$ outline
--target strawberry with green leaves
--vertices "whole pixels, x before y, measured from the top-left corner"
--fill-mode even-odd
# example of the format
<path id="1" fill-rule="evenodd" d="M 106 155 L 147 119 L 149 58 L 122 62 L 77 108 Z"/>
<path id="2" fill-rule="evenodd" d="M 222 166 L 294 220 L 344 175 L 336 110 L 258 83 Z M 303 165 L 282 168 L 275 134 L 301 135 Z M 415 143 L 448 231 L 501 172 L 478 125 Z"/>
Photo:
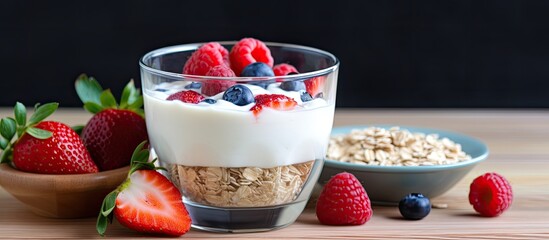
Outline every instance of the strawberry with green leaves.
<path id="1" fill-rule="evenodd" d="M 92 77 L 88 77 L 84 74 L 79 76 L 75 83 L 75 87 L 78 95 L 84 104 L 84 108 L 95 115 L 88 122 L 82 131 L 82 138 L 93 159 L 102 171 L 118 168 L 129 165 L 132 152 L 139 143 L 148 139 L 143 109 L 143 98 L 141 95 L 140 90 L 135 88 L 133 80 L 127 84 L 122 93 L 120 104 L 119 105 L 110 90 L 111 89 L 104 90 L 98 82 Z"/>
<path id="2" fill-rule="evenodd" d="M 0 156 L 1 163 L 6 163 L 11 162 L 17 169 L 28 172 L 48 174 L 67 174 L 90 173 L 98 172 L 98 168 L 91 158 L 89 153 L 77 133 L 68 126 L 62 123 L 53 121 L 42 121 L 58 109 L 58 103 L 50 103 L 42 105 L 36 105 L 34 113 L 27 122 L 27 114 L 25 106 L 17 101 L 14 110 L 15 118 L 8 117 L 4 118 L 0 121 L 0 148 L 3 152 Z"/>
<path id="3" fill-rule="evenodd" d="M 191 223 L 191 219 L 182 201 L 182 197 L 178 189 L 164 176 L 155 170 L 163 168 L 155 167 L 154 163 L 156 159 L 151 162 L 148 161 L 149 157 L 149 150 L 144 148 L 145 142 L 142 142 L 135 150 L 132 155 L 131 162 L 131 167 L 126 180 L 116 189 L 107 195 L 104 200 L 97 221 L 96 228 L 99 234 L 103 236 L 105 234 L 108 223 L 111 223 L 114 215 L 120 224 L 130 229 L 140 232 L 152 234 L 160 234 L 172 236 L 180 236 L 186 233 L 190 229 Z"/>

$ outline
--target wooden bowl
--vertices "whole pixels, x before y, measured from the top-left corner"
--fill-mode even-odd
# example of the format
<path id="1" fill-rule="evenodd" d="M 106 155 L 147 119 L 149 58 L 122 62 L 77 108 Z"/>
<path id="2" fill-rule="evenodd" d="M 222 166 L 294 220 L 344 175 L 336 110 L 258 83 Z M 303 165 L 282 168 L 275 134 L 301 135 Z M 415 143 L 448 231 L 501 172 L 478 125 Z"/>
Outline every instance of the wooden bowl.
<path id="1" fill-rule="evenodd" d="M 8 164 L 0 164 L 0 184 L 3 188 L 17 199 L 28 206 L 31 211 L 41 216 L 55 218 L 79 218 L 97 216 L 99 212 L 102 202 L 105 196 L 119 185 L 126 179 L 130 166 L 122 168 L 97 173 L 60 175 L 50 174 L 41 174 L 24 172 L 13 168 Z"/>

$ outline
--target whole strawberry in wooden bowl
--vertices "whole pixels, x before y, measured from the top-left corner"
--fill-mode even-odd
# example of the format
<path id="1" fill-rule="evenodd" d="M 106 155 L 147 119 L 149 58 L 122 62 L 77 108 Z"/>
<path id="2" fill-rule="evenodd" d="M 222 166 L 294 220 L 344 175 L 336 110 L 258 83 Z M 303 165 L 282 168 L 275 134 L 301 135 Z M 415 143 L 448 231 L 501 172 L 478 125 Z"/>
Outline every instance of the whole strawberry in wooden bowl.
<path id="1" fill-rule="evenodd" d="M 124 180 L 128 168 L 123 168 L 111 171 L 100 172 L 97 166 L 93 161 L 78 134 L 70 127 L 62 123 L 54 121 L 43 121 L 57 109 L 58 103 L 50 103 L 40 106 L 36 106 L 34 113 L 27 121 L 26 109 L 23 104 L 17 103 L 14 109 L 15 117 L 5 117 L 0 122 L 0 148 L 1 152 L 0 177 L 0 185 L 8 192 L 27 206 L 36 214 L 48 217 L 65 218 L 73 218 L 93 216 L 100 207 L 103 197 Z"/>
<path id="2" fill-rule="evenodd" d="M 104 90 L 98 82 L 92 77 L 88 77 L 82 73 L 75 82 L 75 87 L 78 95 L 84 104 L 84 108 L 94 115 L 88 122 L 82 131 L 82 137 L 84 144 L 89 151 L 91 156 L 94 161 L 102 171 L 114 169 L 129 165 L 133 150 L 142 142 L 148 139 L 143 109 L 143 98 L 141 95 L 140 90 L 135 88 L 133 80 L 127 84 L 122 93 L 119 105 L 109 89 Z"/>

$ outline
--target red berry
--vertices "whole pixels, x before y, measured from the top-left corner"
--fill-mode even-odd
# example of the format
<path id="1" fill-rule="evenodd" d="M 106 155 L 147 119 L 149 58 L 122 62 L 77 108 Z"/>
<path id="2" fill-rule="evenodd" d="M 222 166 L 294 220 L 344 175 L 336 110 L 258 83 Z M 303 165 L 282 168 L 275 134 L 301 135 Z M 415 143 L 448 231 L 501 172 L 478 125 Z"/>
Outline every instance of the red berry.
<path id="1" fill-rule="evenodd" d="M 234 45 L 231 51 L 229 56 L 230 60 L 230 65 L 234 72 L 239 76 L 245 67 L 252 63 L 258 62 L 262 62 L 266 64 L 270 67 L 273 67 L 274 61 L 270 51 L 268 47 L 264 43 L 259 40 L 251 38 L 244 38 Z"/>
<path id="2" fill-rule="evenodd" d="M 367 222 L 372 215 L 372 211 L 369 199 L 366 192 L 356 177 L 350 173 L 344 172 L 332 177 L 324 187 L 319 197 L 316 207 L 316 211 L 317 217 L 322 224 L 331 225 L 361 225 Z"/>
<path id="3" fill-rule="evenodd" d="M 217 65 L 208 70 L 208 71 L 206 74 L 206 76 L 225 77 L 236 77 L 236 76 L 232 69 L 227 65 Z"/>
<path id="4" fill-rule="evenodd" d="M 184 74 L 198 75 L 203 76 L 213 67 L 220 65 L 229 65 L 228 56 L 228 50 L 216 42 L 211 42 L 201 46 L 199 49 L 194 52 L 184 65 L 183 70 Z"/>
<path id="5" fill-rule="evenodd" d="M 203 100 L 205 98 L 201 94 L 191 90 L 184 90 L 179 92 L 178 92 L 171 95 L 166 99 L 169 100 L 178 100 L 187 103 L 192 103 L 196 104 Z"/>
<path id="6" fill-rule="evenodd" d="M 283 63 L 279 64 L 278 64 L 273 67 L 273 71 L 276 77 L 277 76 L 284 76 L 289 74 L 290 73 L 299 73 L 295 67 L 289 64 Z"/>
<path id="7" fill-rule="evenodd" d="M 82 137 L 84 144 L 89 151 L 93 160 L 102 171 L 114 169 L 129 165 L 134 149 L 142 142 L 148 139 L 145 119 L 137 113 L 130 110 L 116 109 L 105 109 L 92 117 L 88 122 L 82 132 Z"/>
<path id="8" fill-rule="evenodd" d="M 98 172 L 98 167 L 93 161 L 88 151 L 80 138 L 76 132 L 68 126 L 62 123 L 51 121 L 43 121 L 33 127 L 52 132 L 52 136 L 46 139 L 38 139 L 26 133 L 17 141 L 13 149 L 13 164 L 19 169 L 23 171 L 29 172 L 51 174 L 67 174 L 90 173 Z"/>
<path id="9" fill-rule="evenodd" d="M 130 159 L 135 148 L 140 143 L 148 139 L 145 120 L 143 116 L 143 103 L 140 89 L 136 88 L 132 79 L 125 87 L 119 105 L 109 89 L 103 90 L 99 83 L 93 78 L 89 78 L 85 75 L 80 75 L 75 83 L 77 93 L 84 104 L 85 109 L 94 114 L 83 129 L 82 138 L 85 145 L 93 159 L 101 170 L 109 170 L 125 166 L 130 164 Z M 93 108 L 87 107 L 92 103 Z"/>
<path id="10" fill-rule="evenodd" d="M 469 199 L 470 204 L 472 204 L 475 210 L 482 215 L 488 217 L 494 217 L 499 215 L 509 208 L 513 199 L 512 189 L 510 183 L 502 176 L 496 173 L 487 173 L 474 179 L 470 186 Z"/>
<path id="11" fill-rule="evenodd" d="M 306 90 L 310 95 L 314 97 L 318 94 L 322 92 L 322 89 L 324 85 L 325 79 L 326 79 L 325 76 L 318 76 L 304 81 L 306 86 Z"/>
<path id="12" fill-rule="evenodd" d="M 256 117 L 260 113 L 263 107 L 268 107 L 273 109 L 285 111 L 294 109 L 297 103 L 293 98 L 280 94 L 262 94 L 255 96 L 255 105 L 250 109 Z"/>
<path id="13" fill-rule="evenodd" d="M 209 80 L 202 83 L 202 94 L 208 96 L 212 96 L 224 91 L 237 83 L 235 81 L 223 80 Z M 231 68 L 226 65 L 219 65 L 210 69 L 206 74 L 206 76 L 225 77 L 236 77 L 235 73 L 233 72 Z"/>

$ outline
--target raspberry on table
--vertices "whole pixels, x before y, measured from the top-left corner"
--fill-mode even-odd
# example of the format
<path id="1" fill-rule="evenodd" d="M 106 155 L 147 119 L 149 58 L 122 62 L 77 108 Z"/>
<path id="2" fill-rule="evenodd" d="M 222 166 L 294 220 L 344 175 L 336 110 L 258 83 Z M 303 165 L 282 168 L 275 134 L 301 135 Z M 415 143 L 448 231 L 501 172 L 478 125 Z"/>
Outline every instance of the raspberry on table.
<path id="1" fill-rule="evenodd" d="M 490 217 L 498 216 L 510 207 L 513 199 L 513 192 L 510 183 L 502 176 L 496 173 L 486 173 L 473 180 L 470 186 L 469 199 L 470 204 L 472 204 L 475 210 L 483 216 Z"/>
<path id="2" fill-rule="evenodd" d="M 351 173 L 343 172 L 332 177 L 324 187 L 319 197 L 316 207 L 316 211 L 317 217 L 322 224 L 331 225 L 361 225 L 367 222 L 371 217 L 373 212 L 372 211 L 369 198 L 365 190 L 355 176 Z"/>
<path id="3" fill-rule="evenodd" d="M 229 56 L 230 61 L 230 65 L 233 70 L 237 76 L 241 76 L 240 75 L 245 67 L 252 63 L 258 62 L 262 62 L 266 64 L 272 68 L 274 63 L 274 59 L 271 55 L 270 49 L 261 41 L 253 38 L 244 38 L 234 45 L 231 50 Z"/>
<path id="4" fill-rule="evenodd" d="M 212 68 L 219 65 L 225 65 L 229 66 L 229 58 L 228 60 L 229 52 L 223 46 L 216 42 L 211 42 L 203 45 L 198 49 L 192 53 L 191 57 L 187 60 L 183 68 L 183 74 L 197 75 L 204 76 Z"/>

